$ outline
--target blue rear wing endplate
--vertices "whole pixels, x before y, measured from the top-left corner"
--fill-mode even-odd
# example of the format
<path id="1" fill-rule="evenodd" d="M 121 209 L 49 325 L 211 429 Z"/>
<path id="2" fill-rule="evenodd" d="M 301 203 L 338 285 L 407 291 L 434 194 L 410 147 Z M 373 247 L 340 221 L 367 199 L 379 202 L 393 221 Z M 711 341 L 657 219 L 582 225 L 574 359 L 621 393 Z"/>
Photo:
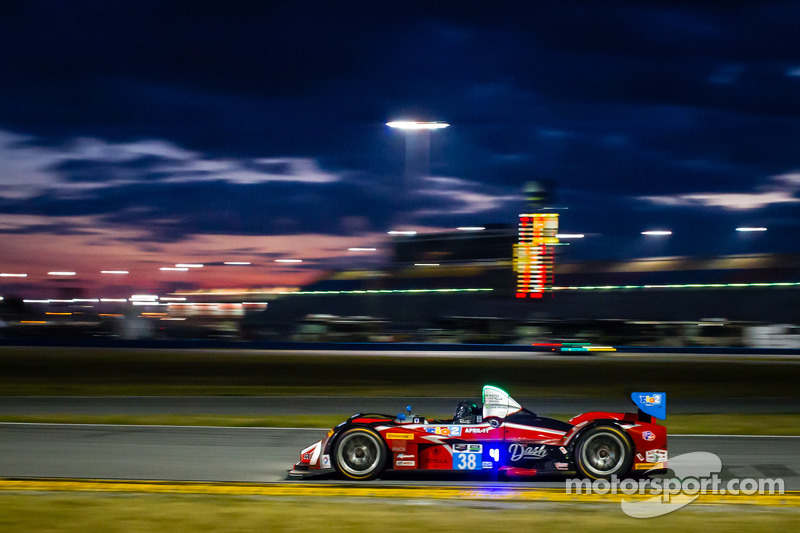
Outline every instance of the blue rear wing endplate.
<path id="1" fill-rule="evenodd" d="M 645 413 L 661 420 L 665 420 L 666 416 L 666 393 L 662 392 L 631 392 L 631 398 L 636 406 Z"/>

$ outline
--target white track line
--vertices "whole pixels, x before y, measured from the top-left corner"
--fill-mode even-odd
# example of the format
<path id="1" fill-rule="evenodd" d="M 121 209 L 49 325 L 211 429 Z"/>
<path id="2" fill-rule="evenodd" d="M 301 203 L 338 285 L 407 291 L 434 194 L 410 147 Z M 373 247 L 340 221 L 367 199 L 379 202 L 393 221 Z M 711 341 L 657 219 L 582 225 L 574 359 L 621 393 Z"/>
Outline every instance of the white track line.
<path id="1" fill-rule="evenodd" d="M 668 438 L 673 437 L 709 437 L 732 438 L 800 438 L 800 435 L 768 435 L 746 434 L 668 434 Z"/>
<path id="2" fill-rule="evenodd" d="M 226 429 L 267 431 L 274 430 L 313 431 L 325 431 L 330 428 L 289 427 L 253 426 L 206 426 L 184 425 L 168 425 L 152 424 L 148 425 L 124 424 L 102 424 L 80 423 L 51 423 L 43 422 L 39 423 L 31 422 L 0 422 L 0 427 L 5 426 L 49 426 L 107 428 L 175 428 L 198 429 Z M 795 439 L 800 438 L 800 435 L 767 435 L 745 434 L 668 434 L 668 437 L 719 438 L 782 438 Z"/>
<path id="3" fill-rule="evenodd" d="M 149 424 L 103 424 L 81 423 L 17 422 L 0 422 L 0 427 L 5 426 L 45 426 L 68 427 L 112 428 L 175 428 L 198 429 L 225 429 L 248 430 L 275 430 L 326 431 L 331 428 L 287 427 L 235 426 L 212 426 Z"/>

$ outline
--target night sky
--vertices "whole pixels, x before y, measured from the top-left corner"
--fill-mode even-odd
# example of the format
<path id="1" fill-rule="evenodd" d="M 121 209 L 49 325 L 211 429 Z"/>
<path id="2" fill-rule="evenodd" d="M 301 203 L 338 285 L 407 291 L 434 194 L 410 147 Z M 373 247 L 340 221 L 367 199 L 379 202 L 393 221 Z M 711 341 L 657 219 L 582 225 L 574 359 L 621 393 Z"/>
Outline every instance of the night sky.
<path id="1" fill-rule="evenodd" d="M 522 189 L 527 181 L 552 181 L 563 232 L 587 234 L 562 252 L 564 259 L 800 251 L 800 2 L 596 2 L 397 2 L 393 1 L 171 2 L 49 2 L 4 0 L 0 12 L 0 273 L 28 273 L 28 279 L 0 279 L 0 294 L 26 287 L 52 288 L 47 271 L 78 271 L 74 283 L 97 290 L 294 285 L 311 281 L 327 269 L 381 264 L 388 256 L 390 228 L 434 232 L 490 223 L 512 223 L 527 210 Z M 448 121 L 452 127 L 430 133 L 422 174 L 407 180 L 405 133 L 385 127 L 388 120 L 404 119 Z M 159 268 L 182 262 L 206 264 L 202 271 L 162 272 Z M 672 229 L 674 235 L 663 238 L 641 236 L 647 229 Z M 738 226 L 765 226 L 769 231 L 747 234 L 733 231 Z M 129 277 L 111 279 L 100 270 L 129 270 Z M 378 252 L 347 252 L 348 247 L 378 247 Z M 224 261 L 249 261 L 250 267 L 221 266 Z M 303 264 L 274 263 L 281 258 L 302 258 Z"/>

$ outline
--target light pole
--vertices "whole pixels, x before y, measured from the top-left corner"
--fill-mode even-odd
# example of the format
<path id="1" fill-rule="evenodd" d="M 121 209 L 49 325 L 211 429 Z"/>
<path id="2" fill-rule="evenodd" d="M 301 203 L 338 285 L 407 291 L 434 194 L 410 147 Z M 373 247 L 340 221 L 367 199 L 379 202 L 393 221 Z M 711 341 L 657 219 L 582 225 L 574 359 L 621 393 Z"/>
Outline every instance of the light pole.
<path id="1" fill-rule="evenodd" d="M 404 133 L 405 149 L 405 162 L 404 177 L 399 197 L 400 200 L 404 200 L 408 197 L 408 193 L 420 185 L 418 182 L 425 176 L 429 174 L 430 148 L 430 132 L 450 127 L 448 123 L 439 121 L 431 122 L 404 120 L 386 122 L 386 126 L 400 130 Z"/>
<path id="2" fill-rule="evenodd" d="M 390 127 L 406 130 L 434 130 L 449 127 L 449 124 L 444 122 L 430 122 L 408 121 L 393 121 L 385 124 Z"/>

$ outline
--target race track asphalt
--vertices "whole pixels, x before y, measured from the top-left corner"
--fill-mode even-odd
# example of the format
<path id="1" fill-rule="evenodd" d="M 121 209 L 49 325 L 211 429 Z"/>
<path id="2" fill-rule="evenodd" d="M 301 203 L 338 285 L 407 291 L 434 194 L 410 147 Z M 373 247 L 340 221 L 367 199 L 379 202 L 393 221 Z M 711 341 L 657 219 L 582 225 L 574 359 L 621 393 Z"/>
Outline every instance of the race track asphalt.
<path id="1" fill-rule="evenodd" d="M 272 482 L 285 481 L 288 469 L 299 459 L 299 450 L 325 435 L 325 430 L 262 428 L 26 424 L 0 423 L 0 478 L 73 478 L 147 480 Z M 671 435 L 669 441 L 670 456 L 699 451 L 711 452 L 720 456 L 723 466 L 721 478 L 783 478 L 786 490 L 800 490 L 800 437 L 683 436 Z M 450 477 L 445 481 L 429 476 L 392 476 L 373 482 L 380 484 L 449 484 L 479 485 L 486 482 Z M 542 482 L 511 482 L 532 486 L 563 487 L 563 480 Z M 319 480 L 318 483 L 331 483 L 339 480 Z"/>
<path id="2" fill-rule="evenodd" d="M 95 479 L 248 482 L 272 483 L 286 480 L 287 471 L 299 458 L 299 450 L 319 439 L 326 431 L 318 429 L 36 424 L 0 423 L 0 478 L 90 478 Z M 450 414 L 461 398 L 445 397 L 407 398 L 322 396 L 200 397 L 26 397 L 0 396 L 0 413 L 8 415 L 156 415 L 183 414 L 268 416 L 272 415 L 349 414 L 361 411 L 398 413 L 411 403 L 416 411 L 432 417 Z M 722 478 L 784 478 L 786 490 L 800 490 L 800 437 L 669 436 L 670 457 L 699 450 L 719 454 L 723 465 Z M 800 411 L 800 399 L 776 399 L 731 400 L 719 398 L 704 400 L 669 400 L 669 413 L 783 413 Z M 544 416 L 597 410 L 629 410 L 628 399 L 519 398 L 521 404 Z M 438 485 L 445 482 L 431 475 L 417 476 L 389 476 L 373 483 Z M 769 364 L 798 365 L 797 355 L 749 361 L 755 356 L 743 354 L 744 364 Z M 651 360 L 673 358 L 668 354 L 608 354 L 600 357 Z M 563 487 L 563 481 L 523 482 L 525 486 Z M 471 485 L 485 482 L 450 477 L 445 483 Z M 682 357 L 705 361 L 721 356 L 678 354 Z M 448 353 L 447 357 L 476 357 L 476 354 Z M 498 357 L 527 357 L 531 354 L 503 354 Z M 339 480 L 323 479 L 314 483 L 333 483 Z M 426 357 L 430 354 L 404 354 L 411 357 Z M 394 353 L 380 354 L 391 358 Z"/>
<path id="3" fill-rule="evenodd" d="M 451 415 L 459 401 L 471 398 L 451 397 L 399 397 L 319 396 L 146 396 L 122 397 L 82 396 L 0 396 L 0 414 L 25 416 L 40 415 L 219 415 L 245 416 L 353 414 L 366 411 L 393 414 L 405 411 L 406 406 L 412 405 L 415 411 L 429 417 Z M 709 399 L 669 399 L 668 412 L 675 414 L 706 413 L 787 413 L 800 412 L 800 399 L 779 399 L 760 398 L 747 400 Z M 524 406 L 541 415 L 572 414 L 598 410 L 611 411 L 626 411 L 631 409 L 631 402 L 626 399 L 532 398 L 516 398 Z"/>

